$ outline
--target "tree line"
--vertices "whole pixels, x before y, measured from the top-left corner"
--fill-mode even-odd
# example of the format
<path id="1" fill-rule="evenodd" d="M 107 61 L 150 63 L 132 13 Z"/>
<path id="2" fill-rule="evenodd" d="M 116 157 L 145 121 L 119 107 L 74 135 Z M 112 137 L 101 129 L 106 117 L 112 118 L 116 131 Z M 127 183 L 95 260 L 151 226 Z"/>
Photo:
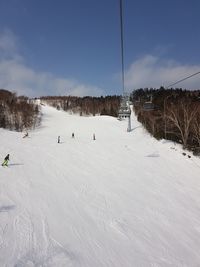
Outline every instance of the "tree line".
<path id="1" fill-rule="evenodd" d="M 133 103 L 134 110 L 138 119 L 149 132 L 157 139 L 168 139 L 182 144 L 184 148 L 191 150 L 196 154 L 200 154 L 200 90 L 191 91 L 179 88 L 173 89 L 167 89 L 160 87 L 159 89 L 147 88 L 142 88 L 135 90 L 131 93 L 130 99 Z M 35 104 L 35 101 L 23 96 L 18 96 L 14 93 L 0 88 L 0 127 L 18 131 L 33 128 L 39 123 L 40 117 L 39 106 Z M 40 98 L 41 102 L 62 110 L 83 115 L 107 115 L 117 117 L 120 105 L 120 96 L 114 95 L 115 96 L 95 97 L 87 96 L 83 97 L 69 96 L 44 96 Z"/>
<path id="2" fill-rule="evenodd" d="M 62 110 L 80 114 L 80 116 L 85 115 L 107 115 L 117 117 L 120 103 L 120 96 L 114 95 L 112 96 L 98 97 L 84 96 L 86 97 L 68 96 L 44 96 L 40 98 L 42 102 Z"/>
<path id="3" fill-rule="evenodd" d="M 144 88 L 138 89 L 132 92 L 131 97 L 136 115 L 137 115 L 138 119 L 143 125 L 155 138 L 160 139 L 164 138 L 170 140 L 177 142 L 182 144 L 184 148 L 191 150 L 196 154 L 200 154 L 200 90 L 191 91 L 189 90 L 183 90 L 182 88 L 170 89 L 164 89 L 162 86 L 160 89 Z"/>
<path id="4" fill-rule="evenodd" d="M 34 102 L 27 97 L 23 96 L 17 96 L 16 93 L 13 93 L 7 90 L 1 89 L 0 90 L 0 126 L 1 128 L 5 128 L 11 130 L 22 131 L 26 129 L 27 130 L 35 127 L 39 122 L 39 109 L 38 105 L 34 104 Z"/>

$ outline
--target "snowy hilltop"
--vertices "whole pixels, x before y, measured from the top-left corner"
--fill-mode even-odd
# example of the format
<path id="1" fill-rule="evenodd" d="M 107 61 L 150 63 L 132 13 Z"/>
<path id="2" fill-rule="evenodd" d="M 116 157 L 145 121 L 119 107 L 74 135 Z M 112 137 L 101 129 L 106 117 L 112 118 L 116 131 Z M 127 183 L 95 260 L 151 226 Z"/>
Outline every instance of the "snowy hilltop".
<path id="1" fill-rule="evenodd" d="M 0 129 L 0 149 L 2 161 L 6 155 L 10 153 L 10 160 L 7 167 L 0 167 L 0 267 L 7 267 L 151 267 L 189 267 L 197 267 L 200 263 L 200 174 L 200 159 L 196 157 L 188 157 L 188 152 L 184 157 L 181 147 L 170 142 L 156 140 L 145 131 L 132 113 L 132 132 L 126 132 L 127 121 L 119 121 L 113 117 L 105 116 L 83 117 L 74 115 L 46 106 L 42 106 L 42 124 L 35 130 L 30 132 L 25 139 L 21 133 Z"/>

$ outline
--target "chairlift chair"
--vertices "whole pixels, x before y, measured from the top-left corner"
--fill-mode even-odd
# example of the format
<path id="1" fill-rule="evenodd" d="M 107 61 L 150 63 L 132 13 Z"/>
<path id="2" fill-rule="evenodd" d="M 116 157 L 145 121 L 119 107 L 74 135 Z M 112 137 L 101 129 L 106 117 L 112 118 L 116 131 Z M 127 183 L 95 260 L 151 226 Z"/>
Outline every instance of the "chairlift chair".
<path id="1" fill-rule="evenodd" d="M 146 111 L 150 111 L 155 110 L 155 108 L 154 104 L 150 101 L 146 102 L 145 102 L 143 106 L 143 110 Z"/>
<path id="2" fill-rule="evenodd" d="M 124 118 L 130 117 L 131 113 L 131 111 L 129 103 L 127 99 L 125 98 L 127 97 L 123 97 L 122 99 L 118 113 L 118 117 L 120 120 Z"/>

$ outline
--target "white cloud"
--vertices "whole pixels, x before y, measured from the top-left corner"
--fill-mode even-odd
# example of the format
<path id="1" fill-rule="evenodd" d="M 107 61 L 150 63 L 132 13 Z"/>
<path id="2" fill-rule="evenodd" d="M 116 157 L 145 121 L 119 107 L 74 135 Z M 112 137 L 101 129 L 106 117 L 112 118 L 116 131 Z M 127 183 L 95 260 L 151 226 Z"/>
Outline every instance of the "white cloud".
<path id="1" fill-rule="evenodd" d="M 103 91 L 96 87 L 84 85 L 72 80 L 61 78 L 56 77 L 52 74 L 43 72 L 39 73 L 35 71 L 21 63 L 16 60 L 5 60 L 0 62 L 0 87 L 8 90 L 15 91 L 20 95 L 32 96 L 32 97 L 36 96 L 57 95 L 72 95 L 81 96 L 90 95 L 94 96 L 103 94 Z"/>
<path id="2" fill-rule="evenodd" d="M 24 59 L 21 55 L 19 49 L 20 47 L 18 39 L 10 30 L 7 29 L 0 33 L 0 88 L 1 88 L 17 92 L 20 95 L 24 95 L 32 97 L 51 95 L 70 95 L 83 96 L 87 95 L 96 96 L 105 95 L 105 91 L 98 87 L 80 83 L 80 82 L 62 77 L 58 77 L 48 72 L 39 72 L 27 66 Z M 158 88 L 161 86 L 167 86 L 181 79 L 199 71 L 200 71 L 200 65 L 183 65 L 173 60 L 164 60 L 157 56 L 147 55 L 138 59 L 131 64 L 130 68 L 125 71 L 125 87 L 127 91 L 131 91 L 134 89 L 148 87 Z M 200 89 L 200 74 L 193 77 L 176 85 L 178 87 L 189 89 Z"/>
<path id="3" fill-rule="evenodd" d="M 173 60 L 162 60 L 158 57 L 150 55 L 146 55 L 132 63 L 130 67 L 125 73 L 125 87 L 129 90 L 133 90 L 133 89 L 149 87 L 158 88 L 162 86 L 168 87 L 167 86 L 190 75 L 200 71 L 200 65 L 183 65 Z M 179 83 L 175 86 L 184 88 L 189 89 L 200 89 L 200 75 L 198 75 Z"/>
<path id="4" fill-rule="evenodd" d="M 25 95 L 31 97 L 43 96 L 50 95 L 70 95 L 83 96 L 87 95 L 96 96 L 105 94 L 102 89 L 94 86 L 82 84 L 77 81 L 59 77 L 47 72 L 39 72 L 27 66 L 24 62 L 25 61 L 20 55 L 17 43 L 17 38 L 10 30 L 6 30 L 0 33 L 0 88 L 1 88 L 17 92 L 18 95 Z"/>

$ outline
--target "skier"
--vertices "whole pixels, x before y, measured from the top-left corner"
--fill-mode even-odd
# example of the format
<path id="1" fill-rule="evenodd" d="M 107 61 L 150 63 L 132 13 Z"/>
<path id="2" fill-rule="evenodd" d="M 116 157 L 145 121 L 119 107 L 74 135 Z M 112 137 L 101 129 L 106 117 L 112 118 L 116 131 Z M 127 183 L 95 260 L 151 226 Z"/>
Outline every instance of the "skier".
<path id="1" fill-rule="evenodd" d="M 58 143 L 60 143 L 60 136 L 58 136 Z"/>
<path id="2" fill-rule="evenodd" d="M 73 132 L 72 134 L 72 138 L 74 138 L 75 137 Z"/>
<path id="3" fill-rule="evenodd" d="M 8 168 L 9 155 L 9 153 L 4 159 L 4 163 L 3 161 L 2 166 L 7 166 Z"/>
<path id="4" fill-rule="evenodd" d="M 24 138 L 28 137 L 28 132 L 26 132 L 23 137 Z"/>
<path id="5" fill-rule="evenodd" d="M 96 140 L 95 134 L 93 134 L 93 140 Z"/>

